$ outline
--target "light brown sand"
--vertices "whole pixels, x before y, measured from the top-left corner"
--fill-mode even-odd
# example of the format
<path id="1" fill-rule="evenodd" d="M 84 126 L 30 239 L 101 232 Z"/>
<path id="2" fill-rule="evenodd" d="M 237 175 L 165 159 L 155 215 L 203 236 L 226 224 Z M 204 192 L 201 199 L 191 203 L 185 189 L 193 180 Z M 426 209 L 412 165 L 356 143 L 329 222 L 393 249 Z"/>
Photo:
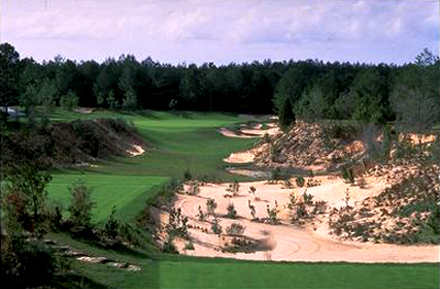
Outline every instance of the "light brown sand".
<path id="1" fill-rule="evenodd" d="M 181 252 L 189 255 L 204 256 L 230 257 L 240 259 L 287 261 L 326 261 L 371 262 L 439 262 L 439 246 L 406 246 L 382 244 L 363 243 L 335 240 L 329 234 L 325 223 L 318 220 L 302 229 L 289 223 L 290 211 L 286 208 L 289 194 L 293 192 L 298 195 L 302 194 L 305 189 L 283 189 L 281 185 L 274 185 L 263 182 L 254 182 L 250 183 L 241 183 L 239 196 L 232 198 L 224 198 L 228 184 L 219 185 L 211 184 L 202 187 L 199 196 L 179 195 L 173 205 L 182 209 L 182 213 L 190 218 L 189 223 L 210 230 L 211 224 L 207 222 L 200 222 L 196 217 L 199 205 L 206 212 L 206 200 L 213 197 L 218 205 L 216 212 L 223 230 L 233 222 L 238 222 L 246 227 L 244 235 L 255 240 L 259 240 L 266 245 L 267 249 L 250 253 L 223 253 L 219 250 L 224 243 L 220 236 L 210 233 L 204 233 L 198 229 L 190 229 L 189 232 L 194 244 L 195 250 L 183 250 L 184 242 L 177 242 L 177 246 Z M 326 200 L 330 206 L 338 207 L 343 205 L 344 191 L 349 188 L 351 197 L 350 206 L 367 197 L 377 195 L 387 184 L 381 179 L 367 179 L 367 189 L 362 189 L 345 184 L 341 179 L 322 177 L 317 177 L 323 184 L 316 187 L 308 188 L 307 192 L 314 195 L 315 200 Z M 248 203 L 249 199 L 255 207 L 258 218 L 263 218 L 267 217 L 266 206 L 274 207 L 277 201 L 279 210 L 280 225 L 274 225 L 252 222 Z M 235 220 L 222 217 L 226 213 L 229 202 L 233 203 L 238 213 L 239 217 Z M 256 201 L 248 191 L 250 186 L 257 187 L 256 196 L 262 200 Z M 162 223 L 167 220 L 166 214 L 161 214 Z"/>
<path id="2" fill-rule="evenodd" d="M 131 155 L 132 156 L 137 156 L 142 155 L 145 151 L 143 147 L 138 145 L 133 144 L 131 150 L 127 150 L 127 153 Z"/>

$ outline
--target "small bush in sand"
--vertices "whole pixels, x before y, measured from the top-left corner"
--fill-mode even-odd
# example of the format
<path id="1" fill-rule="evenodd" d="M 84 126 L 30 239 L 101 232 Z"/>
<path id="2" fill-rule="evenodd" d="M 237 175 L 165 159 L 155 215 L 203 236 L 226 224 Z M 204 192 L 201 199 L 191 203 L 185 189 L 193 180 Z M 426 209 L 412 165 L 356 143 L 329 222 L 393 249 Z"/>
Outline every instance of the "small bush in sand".
<path id="1" fill-rule="evenodd" d="M 222 230 L 223 232 L 221 225 L 220 226 L 219 221 L 217 217 L 214 217 L 214 219 L 211 226 L 211 231 L 215 234 L 219 235 L 222 234 Z"/>
<path id="2" fill-rule="evenodd" d="M 168 223 L 165 227 L 167 232 L 169 236 L 180 236 L 184 237 L 187 236 L 188 232 L 188 217 L 183 217 L 181 214 L 181 210 L 179 207 L 177 210 L 173 208 L 170 214 Z"/>
<path id="3" fill-rule="evenodd" d="M 201 206 L 198 206 L 198 214 L 196 216 L 199 220 L 200 221 L 205 221 L 206 217 L 206 214 L 202 211 Z"/>
<path id="4" fill-rule="evenodd" d="M 173 242 L 173 238 L 172 237 L 168 237 L 168 238 L 164 244 L 163 249 L 162 251 L 166 253 L 175 254 L 179 254 L 179 253 Z"/>
<path id="5" fill-rule="evenodd" d="M 327 206 L 327 202 L 323 201 L 317 201 L 313 203 L 315 204 L 314 205 L 313 214 L 324 214 L 326 212 Z"/>
<path id="6" fill-rule="evenodd" d="M 255 198 L 256 189 L 257 191 L 256 187 L 252 186 L 250 187 L 248 192 L 254 196 Z"/>
<path id="7" fill-rule="evenodd" d="M 295 210 L 295 214 L 293 214 L 291 221 L 293 223 L 299 223 L 301 224 L 305 221 L 303 220 L 309 217 L 309 215 L 306 205 L 305 206 L 304 202 L 297 202 L 297 204 Z"/>
<path id="8" fill-rule="evenodd" d="M 313 170 L 308 170 L 307 172 L 307 176 L 311 178 L 315 177 L 314 176 L 314 174 Z"/>
<path id="9" fill-rule="evenodd" d="M 304 204 L 309 205 L 313 205 L 313 198 L 314 196 L 310 194 L 307 193 L 307 190 L 305 190 L 302 196 L 303 198 Z"/>
<path id="10" fill-rule="evenodd" d="M 295 180 L 298 187 L 303 187 L 305 183 L 305 179 L 301 176 L 300 176 L 295 179 Z"/>
<path id="11" fill-rule="evenodd" d="M 209 215 L 214 215 L 215 213 L 215 209 L 217 208 L 217 204 L 214 199 L 210 198 L 209 198 L 206 203 L 207 211 Z"/>
<path id="12" fill-rule="evenodd" d="M 229 203 L 229 204 L 227 208 L 227 212 L 226 217 L 234 219 L 237 217 L 237 210 L 236 212 L 235 207 L 233 203 Z"/>
<path id="13" fill-rule="evenodd" d="M 236 180 L 234 180 L 233 183 L 229 184 L 229 186 L 227 190 L 227 191 L 232 193 L 234 197 L 235 196 L 238 195 L 240 187 L 240 185 L 238 181 Z"/>
<path id="14" fill-rule="evenodd" d="M 289 198 L 288 209 L 293 210 L 295 207 L 297 202 L 297 198 L 294 192 L 292 192 L 289 196 Z"/>
<path id="15" fill-rule="evenodd" d="M 345 196 L 343 200 L 345 203 L 345 205 L 344 210 L 348 210 L 347 211 L 351 209 L 351 205 L 350 207 L 349 202 L 351 198 L 349 190 L 349 188 L 347 188 L 345 192 Z"/>
<path id="16" fill-rule="evenodd" d="M 200 193 L 200 189 L 199 184 L 197 181 L 192 181 L 191 183 L 190 181 L 189 187 L 187 193 L 189 195 L 198 195 Z"/>
<path id="17" fill-rule="evenodd" d="M 254 204 L 253 206 L 250 200 L 248 200 L 248 206 L 250 210 L 250 213 L 252 217 L 252 221 L 256 221 L 258 218 L 256 216 L 256 210 Z"/>
<path id="18" fill-rule="evenodd" d="M 226 228 L 226 231 L 227 235 L 234 236 L 242 236 L 245 230 L 245 227 L 242 225 L 238 223 L 235 222 L 230 225 L 230 226 Z"/>
<path id="19" fill-rule="evenodd" d="M 188 241 L 190 242 L 186 243 L 184 249 L 187 250 L 195 250 L 195 249 L 194 245 L 192 241 Z"/>
<path id="20" fill-rule="evenodd" d="M 268 206 L 267 204 L 267 213 L 268 217 L 267 219 L 269 223 L 273 225 L 278 224 L 277 213 L 278 215 L 278 207 L 276 203 L 274 208 L 270 208 L 269 204 Z"/>
<path id="21" fill-rule="evenodd" d="M 355 180 L 353 172 L 354 171 L 350 168 L 344 167 L 342 170 L 342 175 L 343 179 L 352 184 L 353 184 Z"/>

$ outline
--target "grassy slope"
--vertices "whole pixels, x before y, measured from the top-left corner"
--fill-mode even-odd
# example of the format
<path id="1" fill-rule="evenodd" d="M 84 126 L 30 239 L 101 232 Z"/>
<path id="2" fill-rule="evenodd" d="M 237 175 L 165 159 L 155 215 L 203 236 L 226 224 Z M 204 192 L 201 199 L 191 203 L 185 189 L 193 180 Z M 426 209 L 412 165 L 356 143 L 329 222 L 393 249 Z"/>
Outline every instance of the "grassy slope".
<path id="1" fill-rule="evenodd" d="M 63 235 L 55 235 L 53 238 L 96 256 L 105 256 L 118 260 L 136 264 L 142 267 L 141 272 L 128 272 L 103 265 L 97 265 L 74 262 L 74 268 L 97 282 L 112 288 L 334 288 L 439 288 L 438 265 L 417 264 L 413 265 L 367 264 L 291 263 L 255 262 L 222 259 L 196 258 L 181 256 L 171 256 L 149 257 L 144 253 L 107 251 L 72 239 Z M 170 176 L 181 177 L 184 170 L 188 168 L 196 174 L 215 175 L 223 179 L 233 179 L 231 175 L 226 174 L 221 160 L 231 152 L 248 148 L 256 140 L 242 139 L 231 139 L 223 137 L 215 131 L 215 127 L 231 125 L 242 120 L 233 116 L 218 114 L 188 113 L 181 117 L 172 114 L 160 112 L 152 112 L 141 114 L 118 114 L 110 112 L 98 112 L 88 115 L 56 111 L 54 118 L 59 121 L 72 120 L 79 118 L 121 117 L 134 122 L 139 131 L 153 146 L 144 156 L 132 158 L 122 158 L 100 163 L 98 168 L 94 168 L 85 172 L 86 176 L 107 175 L 111 178 L 119 178 L 124 175 L 143 176 Z M 54 181 L 62 183 L 62 179 L 67 177 L 68 172 L 55 176 Z"/>

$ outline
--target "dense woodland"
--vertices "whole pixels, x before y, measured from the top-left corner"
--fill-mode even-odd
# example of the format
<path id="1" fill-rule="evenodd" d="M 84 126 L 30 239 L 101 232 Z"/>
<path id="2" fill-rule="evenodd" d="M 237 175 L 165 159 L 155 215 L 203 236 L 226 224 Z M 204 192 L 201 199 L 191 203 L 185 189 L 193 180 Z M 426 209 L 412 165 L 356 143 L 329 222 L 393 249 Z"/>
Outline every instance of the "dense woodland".
<path id="1" fill-rule="evenodd" d="M 430 124 L 438 121 L 440 115 L 439 80 L 439 58 L 425 48 L 412 62 L 404 65 L 325 62 L 314 60 L 273 62 L 269 61 L 223 65 L 218 66 L 213 63 L 172 65 L 153 61 L 150 57 L 139 62 L 133 55 L 121 55 L 119 59 L 109 58 L 102 63 L 92 60 L 77 62 L 58 56 L 53 60 L 39 63 L 30 58 L 20 59 L 19 54 L 12 45 L 5 43 L 0 45 L 0 88 L 1 106 L 20 105 L 26 108 L 29 117 L 33 120 L 33 108 L 37 105 L 43 105 L 48 112 L 57 105 L 69 108 L 78 106 L 133 110 L 139 109 L 217 111 L 262 114 L 277 112 L 283 117 L 287 112 L 287 125 L 292 117 L 307 119 L 350 119 L 378 123 L 397 120 L 407 123 Z"/>

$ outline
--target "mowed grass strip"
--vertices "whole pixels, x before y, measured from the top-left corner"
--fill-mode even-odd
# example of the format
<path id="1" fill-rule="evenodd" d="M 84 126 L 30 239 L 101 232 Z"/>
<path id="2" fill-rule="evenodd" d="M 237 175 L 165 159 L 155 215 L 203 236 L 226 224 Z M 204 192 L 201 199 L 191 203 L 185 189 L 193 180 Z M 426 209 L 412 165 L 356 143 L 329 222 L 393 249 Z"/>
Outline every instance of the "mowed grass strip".
<path id="1" fill-rule="evenodd" d="M 145 176 L 131 176 L 84 174 L 54 174 L 52 182 L 48 185 L 49 199 L 53 202 L 62 204 L 67 214 L 67 210 L 71 201 L 71 193 L 69 189 L 76 182 L 81 181 L 92 189 L 92 200 L 95 202 L 96 206 L 93 210 L 94 221 L 99 223 L 105 221 L 111 213 L 113 206 L 116 206 L 118 218 L 122 221 L 132 222 L 135 217 L 142 209 L 145 203 L 149 198 L 153 197 L 157 191 L 168 179 L 167 177 Z"/>
<path id="2" fill-rule="evenodd" d="M 112 288 L 196 288 L 266 288 L 321 289 L 427 289 L 439 288 L 439 264 L 369 264 L 347 263 L 287 263 L 229 260 L 207 259 L 188 260 L 184 257 L 174 257 L 175 261 L 146 259 L 135 263 L 143 269 L 139 272 L 125 272 L 103 266 L 80 263 L 75 264 L 76 268 L 90 278 Z"/>

